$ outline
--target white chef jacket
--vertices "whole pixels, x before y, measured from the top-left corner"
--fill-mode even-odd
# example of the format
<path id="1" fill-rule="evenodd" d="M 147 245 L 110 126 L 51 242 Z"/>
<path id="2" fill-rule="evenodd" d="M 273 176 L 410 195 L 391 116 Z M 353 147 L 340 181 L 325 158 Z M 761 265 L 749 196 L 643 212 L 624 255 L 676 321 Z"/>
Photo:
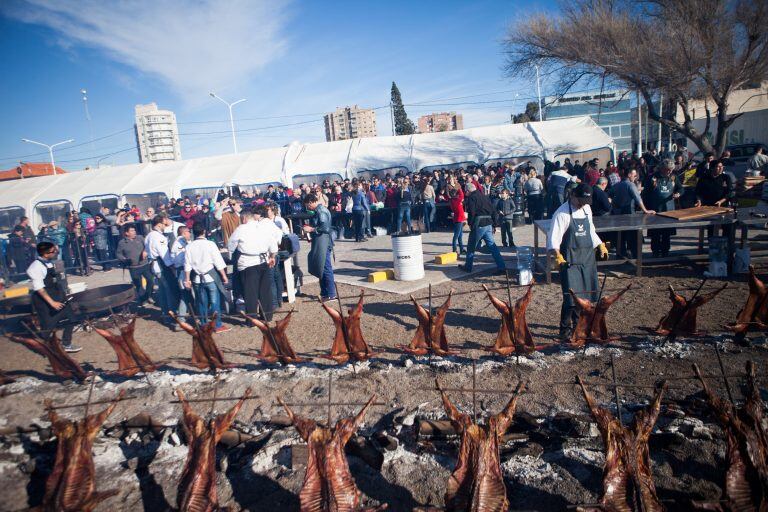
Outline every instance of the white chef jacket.
<path id="1" fill-rule="evenodd" d="M 214 268 L 218 271 L 227 268 L 222 256 L 215 243 L 204 238 L 198 238 L 187 245 L 186 256 L 184 267 L 185 272 L 190 272 L 194 271 L 196 275 L 192 282 L 197 283 L 208 283 L 213 282 L 213 278 L 207 275 Z"/>
<path id="2" fill-rule="evenodd" d="M 280 216 L 276 216 L 273 220 L 276 226 L 281 230 L 283 234 L 289 234 L 290 232 L 289 227 L 287 221 Z"/>
<path id="3" fill-rule="evenodd" d="M 26 271 L 26 273 L 31 280 L 32 284 L 32 289 L 36 292 L 45 288 L 44 281 L 47 276 L 48 269 L 54 267 L 54 265 L 51 261 L 44 262 L 39 259 L 35 259 L 29 266 Z"/>
<path id="4" fill-rule="evenodd" d="M 171 267 L 173 263 L 168 246 L 168 240 L 163 234 L 153 229 L 147 236 L 145 240 L 145 249 L 148 259 L 155 260 L 162 259 L 165 265 Z M 152 270 L 155 275 L 160 275 L 161 269 L 157 261 L 153 261 L 152 266 Z"/>
<path id="5" fill-rule="evenodd" d="M 261 255 L 277 253 L 279 244 L 282 239 L 282 232 L 273 221 L 265 218 L 260 220 L 251 219 L 247 223 L 239 225 L 229 238 L 227 247 L 230 253 L 234 253 L 236 249 L 240 251 L 240 256 L 238 260 L 238 270 L 264 263 Z"/>
<path id="6" fill-rule="evenodd" d="M 552 218 L 552 223 L 547 238 L 547 250 L 559 250 L 563 238 L 571 223 L 571 217 L 569 209 L 570 200 L 562 204 L 555 212 Z M 586 205 L 580 209 L 573 209 L 573 219 L 581 219 L 588 218 L 590 227 L 590 235 L 594 249 L 603 242 L 596 233 L 590 205 Z"/>
<path id="7" fill-rule="evenodd" d="M 171 248 L 170 254 L 173 265 L 177 269 L 185 267 L 185 256 L 186 248 L 189 242 L 183 237 L 178 237 L 174 242 Z"/>

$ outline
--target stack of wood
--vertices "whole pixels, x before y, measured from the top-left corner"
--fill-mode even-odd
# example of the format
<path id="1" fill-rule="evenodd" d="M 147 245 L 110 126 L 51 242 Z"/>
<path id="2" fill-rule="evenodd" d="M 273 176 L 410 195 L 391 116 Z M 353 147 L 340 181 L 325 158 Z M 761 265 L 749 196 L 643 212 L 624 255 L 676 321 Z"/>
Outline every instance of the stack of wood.
<path id="1" fill-rule="evenodd" d="M 759 199 L 762 192 L 763 184 L 766 179 L 764 176 L 758 176 L 754 177 L 745 175 L 742 179 L 738 180 L 736 188 L 736 192 L 738 197 L 754 198 Z"/>

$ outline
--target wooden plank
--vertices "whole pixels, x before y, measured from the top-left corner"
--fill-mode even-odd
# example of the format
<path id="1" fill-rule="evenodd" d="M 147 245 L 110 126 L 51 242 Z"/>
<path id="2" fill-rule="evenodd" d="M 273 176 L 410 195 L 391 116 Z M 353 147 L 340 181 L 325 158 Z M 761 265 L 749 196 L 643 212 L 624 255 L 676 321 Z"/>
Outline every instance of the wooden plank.
<path id="1" fill-rule="evenodd" d="M 733 211 L 729 208 L 710 206 L 700 206 L 698 207 L 662 212 L 657 212 L 657 215 L 676 219 L 682 221 L 686 221 L 700 219 L 712 216 L 725 214 Z"/>

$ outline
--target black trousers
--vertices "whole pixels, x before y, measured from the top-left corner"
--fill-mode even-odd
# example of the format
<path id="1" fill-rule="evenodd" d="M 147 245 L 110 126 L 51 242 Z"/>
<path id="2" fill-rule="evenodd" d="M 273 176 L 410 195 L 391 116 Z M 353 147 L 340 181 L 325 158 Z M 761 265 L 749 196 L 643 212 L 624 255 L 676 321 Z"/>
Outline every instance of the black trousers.
<path id="1" fill-rule="evenodd" d="M 267 263 L 263 263 L 258 265 L 247 267 L 239 272 L 246 313 L 250 315 L 257 315 L 259 302 L 260 302 L 263 309 L 264 318 L 267 322 L 272 320 L 273 306 L 273 297 L 272 293 L 273 279 L 273 269 L 269 267 Z"/>
<path id="2" fill-rule="evenodd" d="M 37 313 L 41 329 L 41 336 L 47 340 L 54 331 L 58 323 L 63 320 L 74 320 L 75 314 L 71 307 L 71 304 L 67 304 L 60 310 L 56 311 L 51 308 L 40 298 L 34 296 L 33 303 L 36 314 Z M 63 332 L 61 341 L 63 346 L 67 346 L 71 345 L 74 326 L 74 322 L 68 322 L 63 328 Z"/>
<path id="3" fill-rule="evenodd" d="M 500 224 L 502 243 L 504 246 L 508 245 L 514 245 L 512 226 L 513 226 L 513 220 L 502 219 Z"/>
<path id="4" fill-rule="evenodd" d="M 364 235 L 363 232 L 363 224 L 365 217 L 365 213 L 362 209 L 361 211 L 353 211 L 353 216 L 355 239 L 357 241 L 361 241 Z"/>
<path id="5" fill-rule="evenodd" d="M 137 298 L 139 305 L 144 304 L 151 296 L 154 286 L 155 277 L 151 270 L 151 265 L 147 264 L 142 267 L 133 269 L 129 269 L 130 276 L 137 293 Z M 142 276 L 146 282 L 146 284 L 142 284 Z"/>
<path id="6" fill-rule="evenodd" d="M 651 247 L 653 254 L 657 256 L 660 255 L 665 256 L 669 253 L 671 246 L 671 237 L 674 230 L 670 228 L 663 229 L 648 230 L 651 243 Z"/>

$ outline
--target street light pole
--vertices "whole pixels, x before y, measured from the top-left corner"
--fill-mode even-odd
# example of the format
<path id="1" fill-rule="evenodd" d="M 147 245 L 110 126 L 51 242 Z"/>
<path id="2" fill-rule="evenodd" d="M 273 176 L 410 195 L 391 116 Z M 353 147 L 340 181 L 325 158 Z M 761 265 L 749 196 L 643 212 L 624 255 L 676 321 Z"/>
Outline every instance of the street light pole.
<path id="1" fill-rule="evenodd" d="M 537 87 L 538 105 L 538 109 L 539 119 L 540 123 L 543 119 L 542 118 L 542 111 L 541 92 L 540 83 L 539 66 L 535 64 L 536 74 Z"/>
<path id="2" fill-rule="evenodd" d="M 53 153 L 53 148 L 60 145 L 72 142 L 74 142 L 74 139 L 71 139 L 64 141 L 51 145 L 49 145 L 28 139 L 22 138 L 21 140 L 24 142 L 30 143 L 42 146 L 48 149 L 52 167 L 53 175 L 57 175 L 56 168 Z"/>
<path id="3" fill-rule="evenodd" d="M 228 107 L 232 138 L 233 142 L 234 153 L 237 154 L 238 153 L 233 117 L 233 107 L 238 104 L 242 102 L 246 101 L 246 99 L 241 99 L 232 103 L 226 101 L 217 95 L 213 92 L 209 92 L 210 96 L 221 101 Z"/>

